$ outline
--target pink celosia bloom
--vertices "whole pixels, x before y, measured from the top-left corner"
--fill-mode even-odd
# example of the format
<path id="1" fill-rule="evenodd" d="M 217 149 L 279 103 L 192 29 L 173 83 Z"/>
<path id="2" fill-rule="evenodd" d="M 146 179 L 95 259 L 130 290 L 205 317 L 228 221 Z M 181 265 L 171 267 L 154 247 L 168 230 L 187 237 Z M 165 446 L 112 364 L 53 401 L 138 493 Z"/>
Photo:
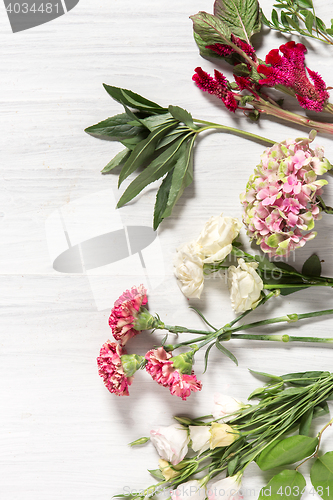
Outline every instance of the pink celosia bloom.
<path id="1" fill-rule="evenodd" d="M 305 67 L 305 59 L 304 55 L 308 49 L 302 44 L 291 41 L 275 49 L 271 50 L 267 55 L 265 61 L 268 65 L 260 64 L 256 70 L 267 78 L 259 80 L 260 85 L 266 85 L 272 87 L 278 84 L 281 84 L 294 90 L 297 99 L 300 105 L 304 108 L 313 110 L 319 112 L 323 110 L 325 104 L 329 97 L 329 93 L 327 92 L 325 83 L 319 74 Z M 309 80 L 305 70 L 306 70 L 312 81 Z M 279 54 L 280 51 L 283 55 Z"/>
<path id="2" fill-rule="evenodd" d="M 255 60 L 255 49 L 251 45 L 237 37 L 231 34 L 231 42 L 239 48 L 254 60 Z M 231 55 L 236 53 L 233 47 L 227 44 L 216 43 L 216 44 L 206 46 L 206 48 L 210 49 L 215 52 L 219 55 L 223 57 L 227 57 Z"/>
<path id="3" fill-rule="evenodd" d="M 235 112 L 238 106 L 237 100 L 235 98 L 233 92 L 230 91 L 227 84 L 228 84 L 227 80 L 222 73 L 216 70 L 214 72 L 214 78 L 204 71 L 201 67 L 197 67 L 195 70 L 196 73 L 193 75 L 192 79 L 201 90 L 206 91 L 210 94 L 216 95 L 225 105 L 230 111 Z"/>
<path id="4" fill-rule="evenodd" d="M 315 237 L 316 233 L 312 231 L 315 221 L 321 216 L 316 197 L 321 195 L 321 188 L 328 182 L 324 180 L 317 180 L 317 176 L 332 168 L 328 161 L 324 158 L 322 149 L 310 149 L 309 144 L 314 137 L 311 132 L 310 139 L 300 139 L 284 141 L 265 150 L 261 157 L 261 161 L 250 178 L 245 191 L 240 197 L 245 210 L 243 221 L 247 228 L 248 235 L 255 240 L 262 250 L 272 256 L 277 255 L 287 255 L 293 250 L 302 246 L 309 240 Z M 302 231 L 308 231 L 305 235 Z"/>
<path id="5" fill-rule="evenodd" d="M 158 347 L 160 348 L 148 351 L 145 357 L 147 361 L 146 368 L 148 372 L 157 383 L 165 387 L 169 387 L 171 394 L 179 396 L 184 400 L 193 392 L 199 391 L 202 387 L 202 383 L 196 379 L 193 371 L 192 374 L 185 374 L 181 372 L 173 367 L 172 355 L 166 351 L 163 347 Z"/>
<path id="6" fill-rule="evenodd" d="M 129 396 L 128 386 L 131 385 L 133 377 L 126 377 L 121 360 L 121 355 L 127 353 L 118 343 L 107 341 L 102 347 L 100 351 L 100 355 L 97 359 L 98 368 L 99 374 L 103 379 L 105 385 L 110 392 L 120 396 Z"/>
<path id="7" fill-rule="evenodd" d="M 126 290 L 116 301 L 109 317 L 109 326 L 111 327 L 114 338 L 120 341 L 121 345 L 125 345 L 128 340 L 134 336 L 140 333 L 140 330 L 136 330 L 134 327 L 140 311 L 140 307 L 147 304 L 147 291 L 143 285 L 138 286 L 140 287 L 134 287 L 130 290 Z"/>

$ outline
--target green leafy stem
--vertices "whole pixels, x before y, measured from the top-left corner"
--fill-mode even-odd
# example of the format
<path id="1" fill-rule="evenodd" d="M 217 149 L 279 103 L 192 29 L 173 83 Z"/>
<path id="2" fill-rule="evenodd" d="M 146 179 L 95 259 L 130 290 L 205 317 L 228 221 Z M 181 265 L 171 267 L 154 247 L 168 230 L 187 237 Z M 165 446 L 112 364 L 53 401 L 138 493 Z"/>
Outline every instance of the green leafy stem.
<path id="1" fill-rule="evenodd" d="M 301 35 L 319 40 L 327 44 L 333 45 L 333 21 L 332 19 L 330 28 L 327 28 L 323 20 L 317 17 L 312 0 L 276 0 L 274 7 L 280 10 L 280 18 L 276 9 L 272 9 L 271 16 L 271 20 L 268 20 L 262 11 L 262 22 L 271 29 L 279 31 L 283 33 L 297 33 Z"/>
<path id="2" fill-rule="evenodd" d="M 163 468 L 149 471 L 159 482 L 142 492 L 133 494 L 130 498 L 143 500 L 163 486 L 174 488 L 186 481 L 191 480 L 194 474 L 201 473 L 200 485 L 203 489 L 211 479 L 225 469 L 227 476 L 233 476 L 240 480 L 246 468 L 254 461 L 262 471 L 268 471 L 295 464 L 295 469 L 285 469 L 273 476 L 265 487 L 261 489 L 258 499 L 262 500 L 268 496 L 274 500 L 288 497 L 291 490 L 294 498 L 300 499 L 305 489 L 306 483 L 304 477 L 298 470 L 306 461 L 318 457 L 311 468 L 311 481 L 316 491 L 325 500 L 331 499 L 329 490 L 332 486 L 333 476 L 333 452 L 329 452 L 322 456 L 317 456 L 323 433 L 332 423 L 332 418 L 315 437 L 310 437 L 312 420 L 330 412 L 326 402 L 332 398 L 333 388 L 333 376 L 330 372 L 314 371 L 287 374 L 279 376 L 260 372 L 250 371 L 255 375 L 269 380 L 265 386 L 256 388 L 247 399 L 251 400 L 255 398 L 259 400 L 258 404 L 243 405 L 228 418 L 227 432 L 234 433 L 235 440 L 227 446 L 219 446 L 185 458 L 175 466 L 168 464 L 168 468 L 173 471 L 170 479 L 163 476 Z M 216 425 L 220 419 L 212 419 L 211 414 L 197 418 L 175 417 L 176 421 L 185 428 L 196 426 L 209 426 Z M 130 444 L 137 445 L 146 443 L 150 438 L 142 438 Z"/>

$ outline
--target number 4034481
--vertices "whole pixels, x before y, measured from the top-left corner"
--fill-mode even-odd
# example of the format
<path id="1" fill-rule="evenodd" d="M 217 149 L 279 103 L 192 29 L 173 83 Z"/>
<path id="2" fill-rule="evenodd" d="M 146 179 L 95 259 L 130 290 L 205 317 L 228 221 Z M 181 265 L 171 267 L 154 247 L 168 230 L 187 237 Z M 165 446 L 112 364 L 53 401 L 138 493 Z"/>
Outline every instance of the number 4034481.
<path id="1" fill-rule="evenodd" d="M 282 487 L 282 486 L 277 490 L 277 495 L 280 495 L 282 499 L 282 497 L 290 497 L 302 495 L 306 493 L 311 494 L 309 495 L 314 495 L 318 494 L 319 496 L 323 496 L 325 493 L 325 497 L 329 496 L 329 486 L 325 487 L 319 486 L 316 488 L 313 487 L 308 490 L 305 486 L 301 492 L 299 486 L 289 487 L 291 486 Z"/>
<path id="2" fill-rule="evenodd" d="M 20 13 L 24 14 L 33 13 L 60 13 L 60 8 L 58 3 L 54 4 L 50 3 L 34 3 L 29 6 L 28 3 L 21 3 L 15 2 L 17 3 L 9 3 L 6 9 L 8 13 Z"/>

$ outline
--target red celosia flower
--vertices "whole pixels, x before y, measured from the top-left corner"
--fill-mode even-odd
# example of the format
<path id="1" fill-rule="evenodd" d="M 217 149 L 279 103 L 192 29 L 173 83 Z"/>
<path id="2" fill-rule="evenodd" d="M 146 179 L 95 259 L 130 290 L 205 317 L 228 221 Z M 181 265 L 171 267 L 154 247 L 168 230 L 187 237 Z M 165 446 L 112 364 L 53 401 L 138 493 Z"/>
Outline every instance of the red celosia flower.
<path id="1" fill-rule="evenodd" d="M 242 41 L 240 38 L 236 37 L 232 34 L 231 37 L 231 42 L 238 47 L 252 59 L 255 60 L 255 49 L 251 45 L 246 42 Z M 217 43 L 215 44 L 206 46 L 206 48 L 210 49 L 215 52 L 219 55 L 223 57 L 227 57 L 231 55 L 236 53 L 234 49 L 228 44 L 223 44 Z"/>
<path id="2" fill-rule="evenodd" d="M 305 67 L 305 59 L 304 55 L 308 49 L 302 44 L 291 41 L 275 49 L 271 50 L 267 55 L 265 60 L 266 64 L 272 65 L 268 66 L 262 64 L 258 66 L 257 71 L 262 74 L 264 74 L 266 78 L 259 81 L 260 84 L 272 87 L 278 84 L 281 84 L 294 90 L 298 101 L 303 108 L 310 109 L 318 112 L 322 111 L 326 101 L 329 97 L 325 83 L 319 74 Z M 310 81 L 305 70 L 306 69 L 312 81 Z M 280 50 L 283 55 L 278 54 Z"/>
<path id="3" fill-rule="evenodd" d="M 195 73 L 192 78 L 193 80 L 201 90 L 206 91 L 210 94 L 216 95 L 220 99 L 221 99 L 227 108 L 228 109 L 233 112 L 237 109 L 238 105 L 233 93 L 228 88 L 227 84 L 227 80 L 222 73 L 216 70 L 214 72 L 214 78 L 204 71 L 200 66 L 195 69 Z"/>
<path id="4" fill-rule="evenodd" d="M 126 377 L 121 360 L 121 355 L 126 353 L 118 343 L 107 341 L 102 347 L 100 351 L 100 355 L 97 359 L 98 368 L 99 374 L 103 379 L 105 385 L 110 392 L 120 396 L 129 396 L 128 386 L 131 385 L 133 377 Z"/>
<path id="5" fill-rule="evenodd" d="M 202 387 L 202 383 L 196 379 L 193 371 L 191 375 L 183 373 L 173 367 L 172 355 L 166 351 L 162 346 L 160 348 L 148 351 L 145 357 L 147 361 L 146 368 L 148 372 L 156 382 L 165 387 L 169 387 L 171 394 L 179 396 L 184 400 L 193 392 L 199 391 Z"/>
<path id="6" fill-rule="evenodd" d="M 140 307 L 147 304 L 147 297 L 146 293 L 147 291 L 142 284 L 138 288 L 134 287 L 130 290 L 125 291 L 114 304 L 109 320 L 109 326 L 111 327 L 114 338 L 120 341 L 121 345 L 125 345 L 128 340 L 139 333 L 141 331 L 134 328 L 136 319 L 137 319 L 140 311 Z"/>

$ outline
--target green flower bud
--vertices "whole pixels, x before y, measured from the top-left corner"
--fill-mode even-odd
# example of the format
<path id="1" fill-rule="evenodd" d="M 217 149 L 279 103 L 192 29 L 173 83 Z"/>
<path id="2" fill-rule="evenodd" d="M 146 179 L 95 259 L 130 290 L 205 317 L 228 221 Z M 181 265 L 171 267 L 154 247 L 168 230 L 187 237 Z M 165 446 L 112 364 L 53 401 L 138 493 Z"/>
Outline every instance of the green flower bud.
<path id="1" fill-rule="evenodd" d="M 142 445 L 146 443 L 151 439 L 148 437 L 144 437 L 140 438 L 130 443 L 129 442 L 129 446 L 131 446 Z"/>
<path id="2" fill-rule="evenodd" d="M 137 318 L 134 323 L 133 327 L 134 329 L 139 331 L 144 330 L 157 329 L 155 328 L 163 329 L 164 327 L 164 323 L 160 321 L 160 319 L 153 316 L 148 312 L 148 310 L 142 307 Z"/>
<path id="3" fill-rule="evenodd" d="M 197 348 L 192 350 L 185 353 L 180 354 L 174 357 L 170 358 L 171 361 L 173 361 L 173 367 L 178 370 L 181 374 L 182 373 L 190 375 L 192 373 L 193 357 L 197 349 Z"/>
<path id="4" fill-rule="evenodd" d="M 121 356 L 121 360 L 124 371 L 126 376 L 128 377 L 132 377 L 136 371 L 142 367 L 146 361 L 144 357 L 136 354 L 127 355 L 129 354 L 125 354 Z"/>

